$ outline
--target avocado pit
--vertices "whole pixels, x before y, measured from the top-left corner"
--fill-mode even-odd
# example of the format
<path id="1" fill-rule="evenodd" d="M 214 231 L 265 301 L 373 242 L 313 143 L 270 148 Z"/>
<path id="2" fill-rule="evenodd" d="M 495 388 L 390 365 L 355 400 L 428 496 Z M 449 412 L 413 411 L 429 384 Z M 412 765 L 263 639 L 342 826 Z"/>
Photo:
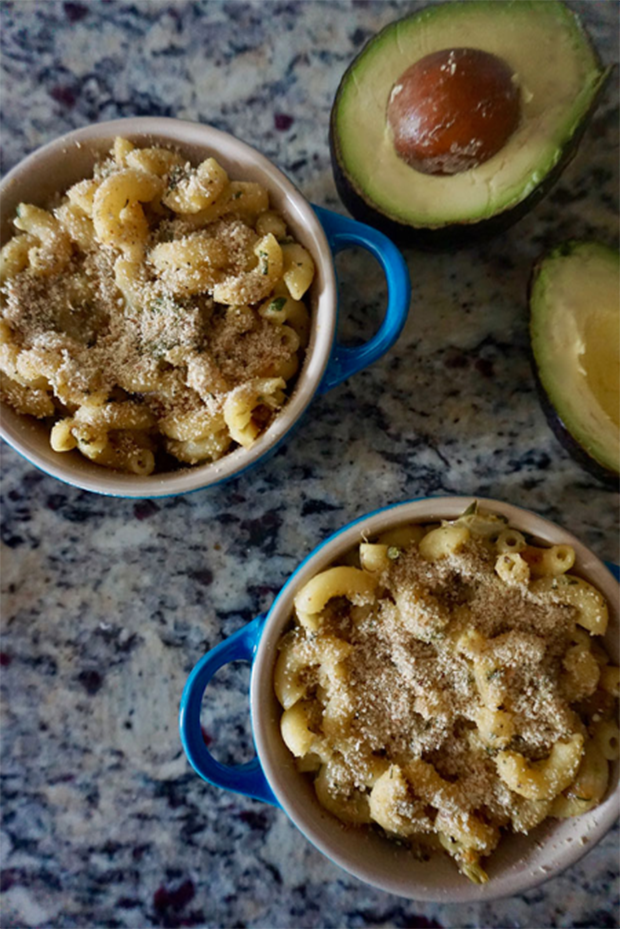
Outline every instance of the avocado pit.
<path id="1" fill-rule="evenodd" d="M 519 124 L 521 112 L 520 90 L 512 70 L 503 60 L 491 53 L 472 48 L 452 48 L 429 54 L 404 71 L 392 87 L 388 100 L 387 119 L 397 155 L 411 167 L 422 173 L 436 175 L 453 175 L 476 167 L 488 160 L 502 149 Z"/>

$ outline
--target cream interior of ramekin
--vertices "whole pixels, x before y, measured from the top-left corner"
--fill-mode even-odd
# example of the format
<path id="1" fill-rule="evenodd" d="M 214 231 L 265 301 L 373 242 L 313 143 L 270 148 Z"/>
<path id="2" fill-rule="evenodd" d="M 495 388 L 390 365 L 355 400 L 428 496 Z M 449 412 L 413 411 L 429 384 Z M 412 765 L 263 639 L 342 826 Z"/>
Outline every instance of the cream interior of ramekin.
<path id="1" fill-rule="evenodd" d="M 370 829 L 345 826 L 319 805 L 309 777 L 297 773 L 292 756 L 281 739 L 279 725 L 282 710 L 274 695 L 272 680 L 278 640 L 290 623 L 294 595 L 306 581 L 339 558 L 364 539 L 371 539 L 388 528 L 411 522 L 428 522 L 459 517 L 475 498 L 468 497 L 442 497 L 406 503 L 367 516 L 317 549 L 286 584 L 269 613 L 252 671 L 251 690 L 252 724 L 256 746 L 265 775 L 285 812 L 312 843 L 335 862 L 359 878 L 386 891 L 412 899 L 442 902 L 486 900 L 520 893 L 544 881 L 576 861 L 604 835 L 619 814 L 618 763 L 614 767 L 607 796 L 600 806 L 580 817 L 563 821 L 548 821 L 528 836 L 505 836 L 485 864 L 491 880 L 485 885 L 474 885 L 461 875 L 447 856 L 435 856 L 428 862 L 418 862 L 407 848 L 389 841 Z M 571 534 L 531 512 L 497 501 L 477 498 L 481 507 L 508 518 L 510 525 L 533 536 L 540 544 L 568 543 L 576 549 L 575 573 L 592 582 L 606 597 L 610 610 L 610 621 L 605 643 L 612 660 L 619 663 L 619 625 L 618 584 L 603 563 Z"/>
<path id="2" fill-rule="evenodd" d="M 47 473 L 87 490 L 128 497 L 154 497 L 182 493 L 216 483 L 250 467 L 273 448 L 300 419 L 318 388 L 330 355 L 336 326 L 337 304 L 336 280 L 331 252 L 319 220 L 308 202 L 287 178 L 266 158 L 246 144 L 210 126 L 169 118 L 145 117 L 105 122 L 79 129 L 39 149 L 15 167 L 0 183 L 0 199 L 2 210 L 1 242 L 5 242 L 13 232 L 12 221 L 17 204 L 22 201 L 44 206 L 57 194 L 91 173 L 94 164 L 108 152 L 116 136 L 122 136 L 140 145 L 165 145 L 175 147 L 196 162 L 213 154 L 234 179 L 261 182 L 269 191 L 272 206 L 283 214 L 291 232 L 312 254 L 316 267 L 316 275 L 308 299 L 312 322 L 310 342 L 303 365 L 287 404 L 268 429 L 250 449 L 238 448 L 216 462 L 144 477 L 114 472 L 92 463 L 77 452 L 54 453 L 49 444 L 49 429 L 44 423 L 19 415 L 3 404 L 0 413 L 0 434 L 19 452 Z"/>

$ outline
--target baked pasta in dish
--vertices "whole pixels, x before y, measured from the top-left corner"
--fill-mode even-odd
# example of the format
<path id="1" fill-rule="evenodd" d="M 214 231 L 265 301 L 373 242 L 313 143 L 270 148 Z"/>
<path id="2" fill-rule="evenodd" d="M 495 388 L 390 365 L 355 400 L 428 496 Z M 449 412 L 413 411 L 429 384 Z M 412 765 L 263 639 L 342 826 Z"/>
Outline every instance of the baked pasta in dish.
<path id="1" fill-rule="evenodd" d="M 371 824 L 407 844 L 419 855 L 444 848 L 471 881 L 487 882 L 483 861 L 497 846 L 503 832 L 527 833 L 548 817 L 571 817 L 588 811 L 603 798 L 609 783 L 609 763 L 618 758 L 620 734 L 616 720 L 619 668 L 612 665 L 601 641 L 608 622 L 608 606 L 599 591 L 572 571 L 576 554 L 568 544 L 540 548 L 499 517 L 473 508 L 459 519 L 432 525 L 404 525 L 362 544 L 348 558 L 313 577 L 296 593 L 294 624 L 282 637 L 274 672 L 274 691 L 283 708 L 280 731 L 300 770 L 312 777 L 319 802 L 346 824 Z"/>
<path id="2" fill-rule="evenodd" d="M 50 421 L 50 444 L 58 453 L 75 449 L 102 466 L 142 475 L 169 469 L 174 462 L 190 465 L 216 460 L 236 446 L 250 447 L 285 403 L 308 342 L 310 319 L 303 300 L 316 271 L 309 252 L 289 235 L 284 218 L 270 207 L 268 191 L 260 184 L 231 178 L 213 156 L 195 166 L 175 150 L 162 147 L 138 147 L 118 137 L 109 156 L 95 166 L 93 176 L 74 184 L 47 209 L 22 202 L 13 221 L 17 232 L 0 251 L 1 314 L 0 325 L 0 382 L 2 399 L 18 412 Z"/>

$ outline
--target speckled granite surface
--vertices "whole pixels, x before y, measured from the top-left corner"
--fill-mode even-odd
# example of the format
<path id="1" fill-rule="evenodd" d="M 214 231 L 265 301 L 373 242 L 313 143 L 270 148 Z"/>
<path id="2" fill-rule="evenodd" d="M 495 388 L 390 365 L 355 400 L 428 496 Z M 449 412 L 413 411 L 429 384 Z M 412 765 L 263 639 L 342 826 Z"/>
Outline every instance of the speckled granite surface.
<path id="1" fill-rule="evenodd" d="M 594 236 L 613 243 L 617 230 L 618 88 L 611 86 L 575 160 L 552 195 L 514 229 L 485 247 L 460 255 L 407 254 L 413 281 L 413 303 L 406 331 L 389 357 L 314 403 L 301 435 L 258 471 L 220 489 L 155 503 L 104 499 L 69 488 L 36 471 L 5 446 L 2 450 L 3 533 L 2 756 L 2 927 L 207 927 L 612 927 L 618 922 L 618 830 L 564 875 L 521 897 L 482 906 L 443 907 L 404 901 L 366 887 L 323 859 L 276 809 L 210 788 L 189 770 L 177 737 L 177 703 L 188 672 L 204 652 L 264 609 L 298 561 L 335 528 L 370 509 L 423 494 L 460 492 L 494 496 L 532 508 L 567 526 L 604 557 L 617 560 L 618 499 L 577 467 L 552 437 L 538 405 L 527 357 L 525 290 L 531 263 L 541 251 L 567 236 Z M 339 209 L 328 157 L 327 128 L 331 102 L 343 69 L 370 34 L 417 3 L 392 2 L 280 3 L 27 1 L 2 3 L 2 165 L 5 172 L 30 150 L 70 129 L 117 116 L 157 114 L 201 120 L 236 134 L 276 161 L 311 200 Z M 250 756 L 246 705 L 247 667 L 218 674 L 204 726 L 220 759 L 233 762 Z M 338 262 L 344 287 L 342 333 L 348 339 L 372 332 L 385 294 L 379 273 L 355 255 Z M 582 13 L 606 62 L 617 60 L 618 6 L 614 1 L 573 3 Z"/>

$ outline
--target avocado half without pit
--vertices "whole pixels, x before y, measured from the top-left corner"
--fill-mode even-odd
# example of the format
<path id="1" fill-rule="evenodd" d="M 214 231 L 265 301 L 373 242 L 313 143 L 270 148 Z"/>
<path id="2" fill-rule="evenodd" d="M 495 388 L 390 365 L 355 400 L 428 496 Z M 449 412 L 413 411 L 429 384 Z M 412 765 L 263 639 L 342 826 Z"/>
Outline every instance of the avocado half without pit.
<path id="1" fill-rule="evenodd" d="M 530 209 L 546 192 L 574 154 L 608 76 L 577 17 L 557 0 L 472 0 L 430 7 L 389 25 L 366 45 L 342 78 L 332 110 L 330 132 L 332 162 L 338 192 L 352 215 L 381 229 L 397 240 L 426 247 L 465 245 L 506 228 Z"/>
<path id="2" fill-rule="evenodd" d="M 534 271 L 530 287 L 530 329 L 533 360 L 544 409 L 550 424 L 557 436 L 577 461 L 606 483 L 617 484 L 620 470 L 620 257 L 617 251 L 596 242 L 570 242 L 560 246 L 539 262 Z"/>

